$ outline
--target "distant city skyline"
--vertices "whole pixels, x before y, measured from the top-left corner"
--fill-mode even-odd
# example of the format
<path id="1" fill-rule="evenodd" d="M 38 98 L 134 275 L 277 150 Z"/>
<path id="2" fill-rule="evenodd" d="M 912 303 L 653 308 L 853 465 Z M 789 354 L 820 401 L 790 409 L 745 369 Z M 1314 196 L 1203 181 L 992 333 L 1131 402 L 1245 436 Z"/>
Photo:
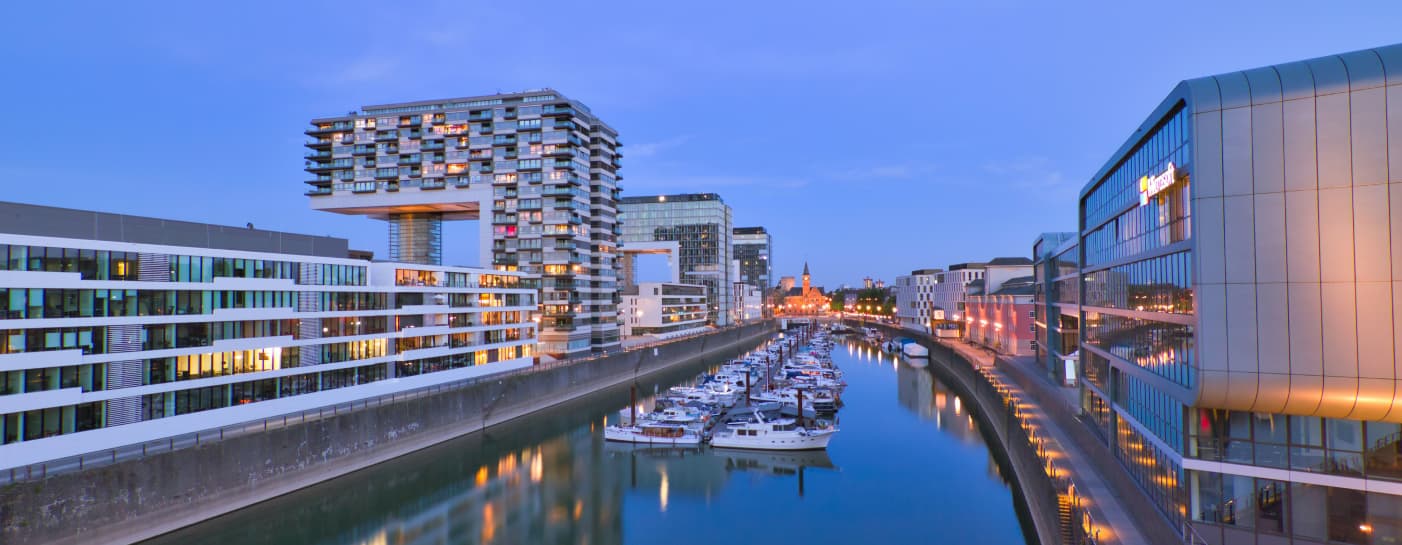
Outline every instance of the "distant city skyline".
<path id="1" fill-rule="evenodd" d="M 558 40 L 521 40 L 518 25 L 465 26 L 469 10 L 443 1 L 406 13 L 375 14 L 377 25 L 414 31 L 373 33 L 333 46 L 312 28 L 351 27 L 374 11 L 327 4 L 278 5 L 276 16 L 249 6 L 179 5 L 146 10 L 98 3 L 60 12 L 34 3 L 13 6 L 13 27 L 0 38 L 12 71 L 29 83 L 6 88 L 11 130 L 2 134 L 4 200 L 349 238 L 352 247 L 388 255 L 383 223 L 313 212 L 303 191 L 304 123 L 362 105 L 551 87 L 584 102 L 620 132 L 624 196 L 717 192 L 734 208 L 734 225 L 765 225 L 777 245 L 773 276 L 796 276 L 809 261 L 816 286 L 860 285 L 864 276 L 890 281 L 912 270 L 1003 256 L 1027 256 L 1038 233 L 1075 229 L 1075 195 L 1157 101 L 1181 79 L 1393 43 L 1402 6 L 1379 1 L 1361 10 L 1319 10 L 1311 3 L 1270 4 L 1270 8 L 1197 2 L 1174 6 L 1174 14 L 1211 8 L 1217 16 L 1184 24 L 1155 6 L 1006 4 L 998 5 L 910 6 L 893 2 L 799 10 L 782 5 L 745 5 L 746 17 L 736 19 L 731 10 L 642 3 L 577 11 L 559 3 L 573 20 L 611 38 L 591 49 L 562 51 Z M 444 263 L 478 266 L 475 226 L 445 226 Z M 512 21 L 522 17 L 512 5 L 473 6 L 473 20 Z M 471 70 L 446 69 L 469 58 Z"/>

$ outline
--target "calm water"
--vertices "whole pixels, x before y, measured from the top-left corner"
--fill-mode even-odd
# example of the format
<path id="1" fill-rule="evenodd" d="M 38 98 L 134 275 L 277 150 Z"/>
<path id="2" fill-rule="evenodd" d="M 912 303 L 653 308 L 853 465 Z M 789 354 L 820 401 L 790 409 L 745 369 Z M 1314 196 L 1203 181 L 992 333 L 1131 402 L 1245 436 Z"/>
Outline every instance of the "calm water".
<path id="1" fill-rule="evenodd" d="M 1010 491 L 962 402 L 925 369 L 914 369 L 864 345 L 848 343 L 833 352 L 849 383 L 838 420 L 841 431 L 826 453 L 758 453 L 715 450 L 651 451 L 602 441 L 601 426 L 628 404 L 629 392 L 621 388 L 566 405 L 478 435 L 454 441 L 168 535 L 149 543 L 374 545 L 500 543 L 676 544 L 879 543 L 1026 543 Z M 641 387 L 647 392 L 691 379 L 691 372 L 664 377 Z"/>

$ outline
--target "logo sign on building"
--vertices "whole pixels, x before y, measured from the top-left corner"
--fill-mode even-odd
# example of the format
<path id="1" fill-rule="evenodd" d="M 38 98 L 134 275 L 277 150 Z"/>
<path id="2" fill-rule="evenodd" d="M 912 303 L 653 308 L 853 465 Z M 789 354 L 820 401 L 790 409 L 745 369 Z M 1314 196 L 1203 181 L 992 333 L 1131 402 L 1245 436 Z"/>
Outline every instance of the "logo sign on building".
<path id="1" fill-rule="evenodd" d="M 1150 198 L 1165 190 L 1176 182 L 1177 178 L 1176 166 L 1172 163 L 1169 163 L 1165 171 L 1154 176 L 1143 176 L 1140 180 L 1140 206 L 1146 206 L 1149 202 Z"/>
<path id="2" fill-rule="evenodd" d="M 944 310 L 940 309 L 932 310 L 932 318 L 936 320 L 945 320 L 945 314 Z"/>

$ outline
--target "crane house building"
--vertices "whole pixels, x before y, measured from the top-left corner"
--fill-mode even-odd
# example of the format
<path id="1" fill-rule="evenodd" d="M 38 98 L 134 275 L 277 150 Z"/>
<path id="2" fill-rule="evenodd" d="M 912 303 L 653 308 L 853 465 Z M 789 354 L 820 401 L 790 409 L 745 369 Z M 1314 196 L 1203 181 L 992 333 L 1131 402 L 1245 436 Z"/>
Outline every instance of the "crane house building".
<path id="1" fill-rule="evenodd" d="M 1398 543 L 1402 536 L 1402 345 L 1402 188 L 1402 46 L 1392 46 L 1183 81 L 1176 87 L 1082 190 L 1079 200 L 1081 362 L 1086 380 L 1081 401 L 1107 443 L 1162 512 L 1191 539 L 1214 543 Z"/>

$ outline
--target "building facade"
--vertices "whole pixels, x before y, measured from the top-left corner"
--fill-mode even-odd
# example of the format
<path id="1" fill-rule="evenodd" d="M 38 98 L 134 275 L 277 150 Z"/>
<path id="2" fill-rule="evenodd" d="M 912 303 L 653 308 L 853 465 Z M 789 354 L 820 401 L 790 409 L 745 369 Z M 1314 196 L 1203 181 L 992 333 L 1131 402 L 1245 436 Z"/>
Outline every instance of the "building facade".
<path id="1" fill-rule="evenodd" d="M 732 287 L 733 300 L 732 305 L 732 311 L 734 315 L 733 323 L 746 323 L 764 318 L 764 292 L 758 287 L 742 282 L 736 282 Z"/>
<path id="2" fill-rule="evenodd" d="M 1402 537 L 1402 350 L 1398 346 L 1402 285 L 1402 46 L 1390 46 L 1180 82 L 1085 187 L 1079 197 L 1083 404 L 1109 446 L 1167 518 L 1213 543 L 1396 543 Z"/>
<path id="3" fill-rule="evenodd" d="M 800 285 L 791 288 L 786 292 L 782 309 L 783 313 L 793 315 L 802 315 L 829 312 L 832 303 L 821 287 L 812 286 L 808 264 L 805 262 Z M 785 277 L 792 284 L 792 277 Z"/>
<path id="4" fill-rule="evenodd" d="M 965 316 L 967 340 L 1007 355 L 1026 356 L 1034 354 L 1036 328 L 1034 322 L 1034 280 L 1032 275 L 1007 279 L 985 290 L 982 280 L 971 281 L 967 298 Z"/>
<path id="5" fill-rule="evenodd" d="M 653 282 L 646 282 L 626 287 L 623 297 L 622 329 L 625 337 L 652 336 L 664 339 L 692 333 L 706 329 L 708 318 L 706 286 L 702 285 Z"/>
<path id="6" fill-rule="evenodd" d="M 526 92 L 369 106 L 347 115 L 312 120 L 306 161 L 312 209 L 384 219 L 389 224 L 389 256 L 392 261 L 428 264 L 442 264 L 442 221 L 479 220 L 480 262 L 502 271 L 516 271 L 539 275 L 541 325 L 540 350 L 554 356 L 578 355 L 618 346 L 616 246 L 620 230 L 616 216 L 621 152 L 617 132 L 591 113 L 588 107 L 548 88 Z"/>
<path id="7" fill-rule="evenodd" d="M 1048 378 L 1071 387 L 1081 375 L 1079 365 L 1079 320 L 1080 316 L 1079 297 L 1079 250 L 1077 234 L 1073 232 L 1043 233 L 1033 244 L 1034 268 L 1034 320 L 1036 331 L 1033 356 L 1046 369 Z"/>
<path id="8" fill-rule="evenodd" d="M 527 273 L 349 259 L 344 239 L 310 236 L 0 202 L 0 354 L 0 470 L 529 366 L 535 352 L 536 292 Z"/>
<path id="9" fill-rule="evenodd" d="M 677 260 L 682 283 L 703 285 L 707 286 L 708 319 L 713 325 L 724 326 L 730 323 L 732 255 L 732 211 L 716 193 L 631 197 L 621 199 L 622 244 L 674 241 L 679 245 Z"/>
<path id="10" fill-rule="evenodd" d="M 737 227 L 732 230 L 733 258 L 739 262 L 739 275 L 735 281 L 766 290 L 773 288 L 772 263 L 772 236 L 762 227 Z"/>
<path id="11" fill-rule="evenodd" d="M 931 287 L 931 302 L 934 309 L 945 311 L 946 320 L 951 320 L 962 323 L 964 319 L 967 292 L 969 284 L 977 280 L 981 280 L 984 274 L 983 263 L 959 263 L 948 266 L 945 271 L 938 274 L 936 281 Z"/>
<path id="12" fill-rule="evenodd" d="M 944 271 L 936 268 L 914 270 L 911 274 L 897 277 L 893 288 L 897 304 L 896 317 L 900 327 L 930 333 L 933 318 L 944 319 L 944 309 L 936 309 L 934 298 L 935 285 Z"/>

